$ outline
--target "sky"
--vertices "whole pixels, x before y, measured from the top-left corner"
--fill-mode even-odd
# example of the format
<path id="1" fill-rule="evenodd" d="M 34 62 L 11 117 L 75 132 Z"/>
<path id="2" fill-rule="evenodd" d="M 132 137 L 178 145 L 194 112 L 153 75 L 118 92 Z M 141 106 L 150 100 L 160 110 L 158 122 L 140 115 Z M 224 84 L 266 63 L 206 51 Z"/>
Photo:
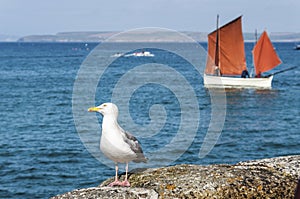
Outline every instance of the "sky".
<path id="1" fill-rule="evenodd" d="M 267 30 L 269 32 L 300 32 L 300 0 L 0 0 L 0 34 L 23 36 L 37 34 L 56 34 L 57 32 L 80 31 L 124 31 L 137 28 L 152 27 L 166 28 L 178 31 L 194 31 L 209 32 L 214 30 L 216 26 L 216 15 L 220 14 L 220 25 L 224 24 L 237 17 L 243 14 L 243 32 L 250 32 Z"/>

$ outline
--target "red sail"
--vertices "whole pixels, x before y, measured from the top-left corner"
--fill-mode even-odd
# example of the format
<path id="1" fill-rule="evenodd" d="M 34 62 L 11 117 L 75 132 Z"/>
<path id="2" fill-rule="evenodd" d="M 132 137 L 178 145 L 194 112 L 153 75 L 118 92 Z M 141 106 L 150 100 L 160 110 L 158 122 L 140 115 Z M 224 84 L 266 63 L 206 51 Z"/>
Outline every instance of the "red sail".
<path id="1" fill-rule="evenodd" d="M 244 45 L 244 41 L 242 33 L 241 17 L 239 17 L 232 21 L 213 32 L 208 35 L 208 55 L 205 73 L 211 75 L 215 74 L 216 60 L 218 60 L 218 66 L 222 75 L 241 75 L 242 71 L 246 69 L 246 63 Z M 219 49 L 217 54 L 216 52 L 218 48 Z M 218 35 L 216 34 L 218 30 Z M 218 42 L 216 41 L 218 37 Z M 217 43 L 219 45 L 216 47 Z"/>
<path id="2" fill-rule="evenodd" d="M 282 63 L 276 52 L 270 40 L 266 31 L 264 31 L 255 46 L 252 52 L 253 53 L 253 57 L 256 75 L 270 70 L 274 68 L 278 65 Z"/>

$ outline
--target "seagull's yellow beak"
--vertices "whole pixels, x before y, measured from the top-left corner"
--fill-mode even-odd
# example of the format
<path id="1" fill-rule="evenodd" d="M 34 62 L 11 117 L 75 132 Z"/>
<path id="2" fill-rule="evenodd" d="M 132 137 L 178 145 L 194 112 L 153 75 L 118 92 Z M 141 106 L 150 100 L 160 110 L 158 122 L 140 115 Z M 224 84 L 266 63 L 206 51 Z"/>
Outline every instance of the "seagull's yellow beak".
<path id="1" fill-rule="evenodd" d="M 101 108 L 97 107 L 92 107 L 87 110 L 90 112 L 97 112 L 101 110 Z"/>

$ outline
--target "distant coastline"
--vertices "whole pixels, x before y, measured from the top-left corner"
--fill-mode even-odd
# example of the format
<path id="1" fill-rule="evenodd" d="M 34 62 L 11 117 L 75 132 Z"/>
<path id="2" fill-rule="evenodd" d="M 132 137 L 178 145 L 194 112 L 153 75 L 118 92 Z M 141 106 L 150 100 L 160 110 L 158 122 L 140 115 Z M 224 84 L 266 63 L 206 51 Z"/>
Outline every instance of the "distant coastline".
<path id="1" fill-rule="evenodd" d="M 121 32 L 116 31 L 85 31 L 83 32 L 61 32 L 56 34 L 50 35 L 30 35 L 18 38 L 17 36 L 0 35 L 0 42 L 102 42 L 115 35 Z M 269 33 L 272 41 L 275 42 L 300 42 L 300 33 L 278 32 L 274 33 Z M 149 40 L 147 34 L 143 35 L 143 34 L 138 35 L 135 41 L 140 42 L 178 42 L 177 34 L 171 35 L 167 31 L 164 35 L 163 31 L 160 36 L 155 38 L 156 39 Z M 207 34 L 209 33 L 203 32 L 182 31 L 180 32 L 190 37 L 199 42 L 207 42 Z M 244 33 L 244 38 L 246 42 L 251 42 L 255 41 L 254 33 Z M 131 41 L 134 39 L 125 37 L 118 39 L 118 42 L 124 42 Z"/>

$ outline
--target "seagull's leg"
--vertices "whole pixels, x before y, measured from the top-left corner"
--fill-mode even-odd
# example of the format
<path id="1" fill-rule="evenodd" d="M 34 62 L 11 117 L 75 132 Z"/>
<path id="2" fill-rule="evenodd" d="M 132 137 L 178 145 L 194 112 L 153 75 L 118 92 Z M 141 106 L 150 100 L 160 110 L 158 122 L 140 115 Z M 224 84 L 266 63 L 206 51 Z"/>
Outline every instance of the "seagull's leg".
<path id="1" fill-rule="evenodd" d="M 130 187 L 130 184 L 128 180 L 128 162 L 126 162 L 126 167 L 125 168 L 126 172 L 125 177 L 125 181 L 122 182 L 122 186 L 129 187 Z"/>
<path id="2" fill-rule="evenodd" d="M 115 181 L 109 184 L 110 187 L 115 186 L 123 185 L 121 184 L 123 183 L 118 180 L 118 163 L 115 163 Z"/>

